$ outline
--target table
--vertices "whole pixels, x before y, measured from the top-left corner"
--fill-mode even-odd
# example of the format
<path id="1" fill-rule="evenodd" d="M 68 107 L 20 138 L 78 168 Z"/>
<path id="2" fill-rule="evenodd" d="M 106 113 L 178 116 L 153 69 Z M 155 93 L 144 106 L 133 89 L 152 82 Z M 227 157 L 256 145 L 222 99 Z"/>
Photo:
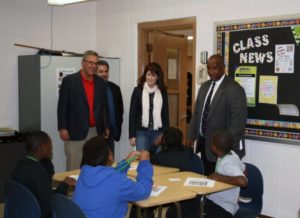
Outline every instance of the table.
<path id="1" fill-rule="evenodd" d="M 79 175 L 80 173 L 80 169 L 75 169 L 77 170 L 73 170 L 59 173 L 55 173 L 52 179 L 53 179 L 54 182 L 61 182 L 67 177 L 73 175 Z"/>
<path id="2" fill-rule="evenodd" d="M 164 204 L 175 203 L 177 209 L 180 213 L 179 203 L 177 202 L 194 198 L 198 195 L 201 195 L 201 206 L 200 217 L 203 218 L 204 203 L 204 199 L 205 195 L 211 194 L 217 192 L 224 191 L 230 189 L 237 187 L 236 186 L 216 181 L 214 187 L 211 188 L 207 187 L 192 187 L 184 186 L 185 181 L 188 177 L 199 178 L 206 178 L 206 176 L 198 174 L 191 172 L 179 172 L 179 170 L 175 168 L 163 167 L 154 165 L 154 175 L 153 177 L 154 185 L 161 186 L 167 186 L 167 189 L 162 192 L 159 196 L 155 197 L 151 196 L 147 199 L 139 201 L 133 203 L 139 207 L 137 208 L 145 208 L 164 205 Z M 75 175 L 79 175 L 81 169 L 79 169 L 66 172 L 58 173 L 53 176 L 53 180 L 59 182 L 63 181 L 66 176 Z M 128 175 L 133 178 L 137 177 L 136 176 L 136 172 L 132 173 L 128 172 Z M 170 181 L 170 178 L 176 178 L 178 181 Z"/>
<path id="3" fill-rule="evenodd" d="M 134 204 L 138 206 L 138 212 L 137 217 L 141 217 L 141 208 L 146 208 L 146 209 L 150 207 L 159 206 L 159 213 L 158 211 L 159 216 L 157 217 L 161 217 L 161 205 L 167 204 L 174 203 L 177 209 L 177 218 L 181 218 L 181 215 L 179 201 L 187 200 L 195 198 L 197 195 L 197 193 L 187 189 L 179 182 L 173 182 L 169 181 L 169 178 L 174 178 L 173 174 L 174 175 L 177 175 L 177 173 L 167 173 L 169 174 L 162 174 L 154 175 L 153 180 L 154 186 L 167 186 L 167 188 L 158 196 L 151 196 L 147 199 L 141 201 L 133 202 Z M 145 212 L 144 217 L 147 216 Z"/>
<path id="4" fill-rule="evenodd" d="M 166 167 L 157 165 L 153 165 L 153 173 L 154 175 L 158 175 L 172 173 L 179 172 L 179 169 L 177 168 Z M 136 168 L 138 164 L 138 162 L 133 162 L 131 165 L 131 166 L 128 171 L 127 174 L 130 177 L 135 178 L 137 177 L 137 173 Z"/>
<path id="5" fill-rule="evenodd" d="M 204 216 L 204 199 L 206 195 L 211 194 L 218 192 L 223 191 L 234 188 L 236 188 L 236 186 L 229 184 L 217 181 L 216 180 L 214 187 L 211 188 L 207 187 L 189 187 L 185 186 L 185 188 L 194 192 L 201 196 L 200 215 L 201 218 L 205 217 Z M 187 177 L 202 178 L 206 178 L 206 176 L 198 174 L 191 172 L 181 172 L 183 173 L 172 174 L 172 176 L 181 178 L 183 179 L 182 186 L 185 181 Z"/>
<path id="6" fill-rule="evenodd" d="M 61 182 L 68 176 L 75 175 L 79 175 L 80 173 L 80 169 L 75 169 L 77 170 L 73 170 L 65 172 L 57 173 L 53 176 L 53 180 L 56 182 Z M 162 167 L 164 166 L 153 165 L 154 175 L 159 175 L 163 174 L 179 172 L 179 170 L 178 168 Z M 134 166 L 137 166 L 137 163 L 132 163 L 132 170 L 128 170 L 127 174 L 129 177 L 136 178 L 137 174 L 136 167 Z"/>
<path id="7" fill-rule="evenodd" d="M 236 186 L 217 181 L 216 180 L 213 188 L 207 187 L 192 187 L 184 186 L 185 181 L 188 177 L 199 178 L 206 178 L 206 176 L 198 174 L 191 172 L 178 172 L 176 173 L 172 173 L 156 175 L 153 177 L 154 185 L 163 185 L 169 187 L 157 197 L 150 197 L 146 200 L 135 202 L 136 205 L 143 208 L 162 205 L 163 204 L 171 203 L 180 201 L 194 198 L 197 195 L 201 195 L 201 204 L 200 217 L 203 218 L 204 216 L 203 212 L 204 210 L 204 199 L 205 195 L 227 190 L 229 189 L 236 188 Z M 179 180 L 171 182 L 170 179 L 177 179 Z"/>

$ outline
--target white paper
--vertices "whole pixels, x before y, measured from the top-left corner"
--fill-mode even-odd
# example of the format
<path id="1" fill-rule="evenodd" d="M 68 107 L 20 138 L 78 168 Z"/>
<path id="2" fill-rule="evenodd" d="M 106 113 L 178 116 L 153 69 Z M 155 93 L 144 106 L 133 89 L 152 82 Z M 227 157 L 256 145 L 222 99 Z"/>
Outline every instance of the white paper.
<path id="1" fill-rule="evenodd" d="M 73 178 L 77 181 L 79 176 L 80 175 L 71 175 L 68 177 Z"/>
<path id="2" fill-rule="evenodd" d="M 169 178 L 167 179 L 171 182 L 176 182 L 181 181 L 181 178 Z"/>
<path id="3" fill-rule="evenodd" d="M 275 65 L 274 70 L 275 68 L 275 73 L 294 73 L 294 61 L 295 45 L 293 44 L 281 44 L 275 46 Z"/>
<path id="4" fill-rule="evenodd" d="M 281 115 L 294 116 L 299 116 L 299 110 L 297 106 L 292 104 L 278 104 L 277 106 L 279 110 L 279 114 Z"/>
<path id="5" fill-rule="evenodd" d="M 75 73 L 76 69 L 74 68 L 57 68 L 56 71 L 56 81 L 58 92 L 57 92 L 59 96 L 59 90 L 61 86 L 62 81 L 65 76 Z"/>
<path id="6" fill-rule="evenodd" d="M 138 165 L 134 163 L 131 163 L 129 170 L 132 171 L 130 170 L 134 171 L 132 170 L 137 170 Z"/>
<path id="7" fill-rule="evenodd" d="M 213 180 L 208 179 L 204 178 L 198 178 L 188 177 L 185 182 L 184 185 L 185 186 L 202 187 L 214 187 L 215 183 L 215 181 Z"/>
<path id="8" fill-rule="evenodd" d="M 15 134 L 15 130 L 8 127 L 0 127 L 0 136 L 13 136 Z"/>
<path id="9" fill-rule="evenodd" d="M 153 197 L 158 196 L 168 187 L 166 186 L 158 186 L 154 185 L 152 188 L 152 190 L 150 196 L 155 196 Z"/>

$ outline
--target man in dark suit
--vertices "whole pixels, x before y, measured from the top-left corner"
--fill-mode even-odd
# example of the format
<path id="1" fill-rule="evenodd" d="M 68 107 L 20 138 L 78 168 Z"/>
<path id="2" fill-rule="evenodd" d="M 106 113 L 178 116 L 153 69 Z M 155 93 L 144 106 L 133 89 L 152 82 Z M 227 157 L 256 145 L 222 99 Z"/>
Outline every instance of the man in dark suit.
<path id="1" fill-rule="evenodd" d="M 109 64 L 104 60 L 100 60 L 98 63 L 97 75 L 101 77 L 105 82 L 106 80 L 107 88 L 107 94 L 109 111 L 110 125 L 110 135 L 108 139 L 108 143 L 111 150 L 114 154 L 114 141 L 119 141 L 120 139 L 122 129 L 123 117 L 124 108 L 123 107 L 123 101 L 121 91 L 119 86 L 112 82 L 108 81 L 109 77 Z"/>
<path id="2" fill-rule="evenodd" d="M 98 55 L 96 52 L 89 50 L 84 53 L 82 59 L 82 69 L 78 72 L 64 78 L 60 89 L 59 96 L 57 113 L 58 115 L 58 128 L 60 137 L 65 143 L 65 152 L 67 159 L 67 170 L 79 169 L 82 157 L 82 148 L 85 141 L 94 136 L 101 135 L 108 137 L 109 133 L 109 118 L 107 114 L 108 106 L 106 88 L 106 84 L 103 79 L 94 75 L 97 69 Z"/>
<path id="3" fill-rule="evenodd" d="M 195 140 L 197 140 L 196 148 L 196 152 L 200 152 L 204 165 L 205 171 L 205 175 L 208 175 L 215 171 L 215 168 L 217 157 L 211 152 L 210 147 L 212 136 L 215 131 L 219 129 L 226 129 L 232 133 L 234 137 L 233 149 L 239 156 L 241 159 L 245 154 L 245 150 L 244 146 L 240 145 L 246 123 L 247 113 L 247 103 L 244 89 L 235 81 L 228 77 L 225 73 L 225 67 L 223 57 L 217 54 L 209 58 L 207 67 L 210 80 L 209 80 L 202 84 L 199 90 L 189 130 L 189 145 L 193 145 Z"/>

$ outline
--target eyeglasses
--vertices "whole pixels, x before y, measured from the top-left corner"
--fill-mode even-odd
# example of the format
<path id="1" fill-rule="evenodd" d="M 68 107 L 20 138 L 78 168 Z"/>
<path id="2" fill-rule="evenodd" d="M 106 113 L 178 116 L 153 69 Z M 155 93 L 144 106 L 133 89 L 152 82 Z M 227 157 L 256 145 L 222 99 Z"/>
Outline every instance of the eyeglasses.
<path id="1" fill-rule="evenodd" d="M 94 65 L 97 66 L 99 64 L 96 62 L 84 60 L 86 62 L 90 65 Z"/>

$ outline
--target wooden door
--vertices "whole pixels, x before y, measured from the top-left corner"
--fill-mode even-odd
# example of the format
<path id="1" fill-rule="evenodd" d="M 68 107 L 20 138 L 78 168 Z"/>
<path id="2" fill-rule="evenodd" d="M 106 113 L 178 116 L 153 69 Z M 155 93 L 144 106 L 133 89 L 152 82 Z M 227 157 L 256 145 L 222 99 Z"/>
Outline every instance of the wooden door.
<path id="1" fill-rule="evenodd" d="M 160 64 L 164 72 L 164 78 L 168 93 L 170 126 L 177 127 L 181 129 L 183 133 L 183 141 L 186 142 L 187 124 L 186 116 L 187 106 L 187 59 L 188 61 L 187 52 L 187 41 L 186 37 L 173 35 L 158 31 L 151 31 L 149 34 L 149 40 L 151 49 L 149 50 L 150 54 L 149 56 L 151 62 L 156 62 Z"/>

